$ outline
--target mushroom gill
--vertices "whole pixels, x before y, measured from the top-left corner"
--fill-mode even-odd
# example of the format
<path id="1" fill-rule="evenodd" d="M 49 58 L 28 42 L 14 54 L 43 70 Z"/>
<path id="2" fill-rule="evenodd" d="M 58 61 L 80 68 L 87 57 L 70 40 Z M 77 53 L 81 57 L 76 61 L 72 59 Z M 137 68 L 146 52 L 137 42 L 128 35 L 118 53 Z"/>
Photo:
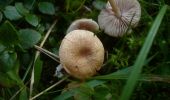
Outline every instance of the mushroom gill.
<path id="1" fill-rule="evenodd" d="M 107 34 L 114 37 L 118 37 L 122 36 L 126 33 L 127 33 L 128 29 L 136 27 L 140 19 L 141 13 L 141 8 L 139 2 L 136 0 L 111 0 L 116 4 L 114 4 L 116 7 L 118 11 L 120 15 L 116 15 L 118 14 L 112 10 L 113 6 L 112 8 L 109 2 L 108 2 L 106 6 L 100 13 L 98 17 L 98 22 L 101 29 Z"/>

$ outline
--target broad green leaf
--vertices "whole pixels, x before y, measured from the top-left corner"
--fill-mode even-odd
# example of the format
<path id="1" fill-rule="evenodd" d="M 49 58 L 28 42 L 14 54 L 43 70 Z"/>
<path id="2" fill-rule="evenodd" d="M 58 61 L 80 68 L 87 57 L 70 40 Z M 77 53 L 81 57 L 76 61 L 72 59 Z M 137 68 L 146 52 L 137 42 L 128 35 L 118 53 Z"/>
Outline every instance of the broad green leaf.
<path id="1" fill-rule="evenodd" d="M 1 71 L 6 72 L 14 68 L 17 60 L 17 55 L 14 51 L 13 53 L 6 51 L 4 51 L 0 56 L 0 66 L 1 64 L 0 69 Z"/>
<path id="2" fill-rule="evenodd" d="M 95 100 L 107 100 L 107 96 L 111 93 L 109 93 L 109 89 L 107 87 L 101 86 L 99 86 L 95 88 L 94 96 Z"/>
<path id="3" fill-rule="evenodd" d="M 85 90 L 84 91 L 82 87 L 81 89 L 79 88 L 75 88 L 71 89 L 62 93 L 62 94 L 55 98 L 53 99 L 56 100 L 67 100 L 72 97 L 73 97 L 77 100 L 89 100 L 89 94 L 85 92 L 89 91 L 88 90 L 87 88 L 87 91 L 84 87 Z"/>
<path id="4" fill-rule="evenodd" d="M 40 57 L 38 57 L 35 63 L 35 68 L 34 66 L 35 74 L 34 73 L 35 82 L 34 83 L 35 87 L 38 86 L 39 81 L 41 77 L 42 67 L 43 62 L 40 60 Z"/>
<path id="5" fill-rule="evenodd" d="M 21 91 L 19 96 L 19 100 L 28 100 L 27 87 L 23 87 L 22 91 Z M 22 88 L 22 87 L 21 86 L 21 88 Z"/>
<path id="6" fill-rule="evenodd" d="M 93 95 L 88 94 L 88 93 L 81 90 L 79 90 L 74 96 L 75 100 L 91 100 L 91 96 Z"/>
<path id="7" fill-rule="evenodd" d="M 28 14 L 25 16 L 25 20 L 30 24 L 33 26 L 37 26 L 39 22 L 39 20 L 37 16 L 32 14 Z"/>
<path id="8" fill-rule="evenodd" d="M 10 79 L 8 75 L 6 73 L 0 72 L 0 85 L 4 87 L 11 87 L 15 85 L 16 85 L 16 81 Z"/>
<path id="9" fill-rule="evenodd" d="M 28 10 L 24 7 L 22 3 L 17 2 L 16 4 L 15 2 L 15 7 L 20 14 L 26 16 L 29 12 L 29 10 Z"/>
<path id="10" fill-rule="evenodd" d="M 53 99 L 55 100 L 66 100 L 72 97 L 76 94 L 80 92 L 80 89 L 78 88 L 74 88 L 69 90 L 65 92 L 64 92 L 58 96 Z M 90 86 L 88 87 L 93 88 L 100 85 L 105 83 L 107 81 L 97 80 L 92 80 L 90 81 L 89 81 L 83 84 Z"/>
<path id="11" fill-rule="evenodd" d="M 143 46 L 136 60 L 132 69 L 132 71 L 129 77 L 125 86 L 121 95 L 120 100 L 129 100 L 132 93 L 135 88 L 138 79 L 142 70 L 142 68 L 145 62 L 145 60 L 149 51 L 151 47 L 156 34 L 158 30 L 164 16 L 167 9 L 167 5 L 164 5 L 159 12 L 159 13 L 156 18 L 154 22 L 153 23 L 152 27 L 151 27 L 149 32 L 147 36 Z"/>
<path id="12" fill-rule="evenodd" d="M 78 90 L 79 90 L 74 96 L 75 99 L 80 100 L 92 100 L 89 98 L 93 95 L 91 94 L 94 94 L 94 92 L 93 88 L 92 88 L 86 84 L 82 84 Z"/>
<path id="13" fill-rule="evenodd" d="M 28 68 L 27 67 L 32 59 L 34 57 L 30 56 L 32 55 L 28 53 L 30 52 L 23 52 L 25 53 L 21 53 L 21 58 L 20 56 L 21 60 L 20 59 L 21 63 L 24 67 L 24 68 Z"/>
<path id="14" fill-rule="evenodd" d="M 0 27 L 0 41 L 2 44 L 9 45 L 13 45 L 18 43 L 19 41 L 17 33 L 17 31 L 12 24 L 8 21 L 4 22 Z"/>
<path id="15" fill-rule="evenodd" d="M 8 71 L 7 74 L 9 77 L 11 79 L 15 81 L 19 87 L 25 86 L 24 85 L 18 74 L 19 73 L 14 72 L 16 71 L 10 70 L 12 71 Z"/>
<path id="16" fill-rule="evenodd" d="M 17 60 L 17 65 L 16 63 L 13 69 L 8 71 L 9 72 L 0 72 L 0 85 L 1 85 L 5 87 L 12 87 L 16 85 L 19 85 L 17 86 L 22 87 L 23 86 L 23 82 L 21 80 L 18 74 L 18 71 L 17 71 L 19 68 L 19 63 Z"/>
<path id="17" fill-rule="evenodd" d="M 45 26 L 44 26 L 41 24 L 40 23 L 37 27 L 37 30 L 41 32 L 42 34 L 45 30 Z"/>
<path id="18" fill-rule="evenodd" d="M 64 92 L 58 96 L 53 99 L 54 100 L 67 100 L 75 95 L 78 91 L 78 90 L 79 89 L 75 88 Z"/>
<path id="19" fill-rule="evenodd" d="M 18 74 L 19 72 L 20 66 L 20 62 L 17 58 L 17 62 L 16 60 L 15 65 L 12 70 L 9 71 L 12 71 L 14 73 Z"/>
<path id="20" fill-rule="evenodd" d="M 22 29 L 19 31 L 19 35 L 20 43 L 24 49 L 27 49 L 32 47 L 36 44 L 38 43 L 41 38 L 41 37 L 40 33 L 34 30 L 30 29 Z"/>
<path id="21" fill-rule="evenodd" d="M 55 13 L 55 8 L 53 4 L 49 2 L 40 2 L 38 5 L 39 11 L 45 14 L 54 15 Z"/>
<path id="22" fill-rule="evenodd" d="M 1 22 L 3 18 L 3 15 L 0 11 L 0 22 Z"/>
<path id="23" fill-rule="evenodd" d="M 93 84 L 94 84 L 94 82 L 96 85 L 95 86 L 101 85 L 100 84 L 101 83 L 99 82 L 104 82 L 117 79 L 122 80 L 127 80 L 132 70 L 132 67 L 128 67 L 128 68 L 123 69 L 109 74 L 100 76 L 93 77 L 92 79 L 100 79 L 95 81 L 97 82 L 93 81 L 92 80 Z M 170 76 L 166 74 L 167 75 L 161 75 L 147 74 L 141 74 L 139 78 L 136 80 L 141 81 L 147 81 L 160 82 L 158 81 L 162 82 L 166 82 L 169 83 L 170 81 Z M 106 81 L 101 81 L 101 80 L 105 80 Z M 100 83 L 99 84 L 97 84 L 96 83 Z"/>
<path id="24" fill-rule="evenodd" d="M 5 17 L 11 20 L 17 20 L 21 18 L 22 17 L 18 12 L 14 6 L 6 6 L 4 12 Z"/>
<path id="25" fill-rule="evenodd" d="M 99 80 L 92 80 L 85 83 L 86 84 L 92 88 L 93 88 L 104 83 L 105 83 L 105 81 Z"/>

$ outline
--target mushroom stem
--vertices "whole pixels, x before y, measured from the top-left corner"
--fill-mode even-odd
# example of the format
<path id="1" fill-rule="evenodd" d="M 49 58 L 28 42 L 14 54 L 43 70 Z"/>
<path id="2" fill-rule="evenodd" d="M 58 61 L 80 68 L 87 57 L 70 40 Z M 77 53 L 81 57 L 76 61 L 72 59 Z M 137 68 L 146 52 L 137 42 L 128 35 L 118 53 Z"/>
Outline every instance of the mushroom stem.
<path id="1" fill-rule="evenodd" d="M 116 17 L 120 17 L 120 13 L 119 9 L 116 5 L 114 0 L 108 0 L 112 8 L 112 10 L 115 14 Z"/>

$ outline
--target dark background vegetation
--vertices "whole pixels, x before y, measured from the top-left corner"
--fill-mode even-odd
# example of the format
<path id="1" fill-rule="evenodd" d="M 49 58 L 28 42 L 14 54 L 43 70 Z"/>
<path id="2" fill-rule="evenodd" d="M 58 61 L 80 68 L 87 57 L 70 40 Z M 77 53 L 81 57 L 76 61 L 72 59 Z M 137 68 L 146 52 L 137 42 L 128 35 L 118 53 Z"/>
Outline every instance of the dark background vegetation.
<path id="1" fill-rule="evenodd" d="M 53 60 L 46 55 L 42 53 L 34 63 L 34 59 L 36 52 L 34 45 L 39 45 L 43 40 L 46 33 L 54 22 L 56 19 L 57 21 L 43 47 L 58 56 L 58 49 L 67 29 L 73 20 L 84 18 L 89 18 L 96 21 L 101 9 L 103 8 L 107 0 L 0 0 L 0 100 L 6 100 L 10 99 L 19 100 L 25 100 L 29 98 L 30 88 L 30 83 L 32 70 L 32 66 L 35 65 L 35 81 L 32 96 L 34 96 L 62 79 L 60 78 L 54 77 L 55 70 L 58 63 Z M 121 73 L 126 73 L 127 68 L 129 68 L 134 64 L 149 31 L 154 21 L 162 6 L 165 5 L 170 5 L 170 0 L 139 0 L 142 11 L 141 19 L 137 27 L 133 29 L 130 35 L 119 38 L 111 37 L 105 34 L 101 31 L 95 33 L 100 39 L 104 46 L 106 54 L 104 65 L 97 75 L 106 75 L 121 70 L 126 70 Z M 162 21 L 158 31 L 148 55 L 142 71 L 142 74 L 146 75 L 145 79 L 139 78 L 139 82 L 132 95 L 130 100 L 170 100 L 170 59 L 170 8 L 169 6 Z M 76 98 L 79 100 L 117 100 L 119 99 L 127 79 L 127 77 L 121 78 L 118 76 L 113 79 L 102 80 L 93 78 L 84 83 L 78 88 L 69 89 L 64 93 L 68 84 L 72 82 L 78 82 L 78 80 L 71 78 L 67 78 L 63 83 L 58 85 L 49 91 L 38 97 L 37 100 L 52 100 L 50 99 L 61 100 L 65 99 L 71 100 Z"/>

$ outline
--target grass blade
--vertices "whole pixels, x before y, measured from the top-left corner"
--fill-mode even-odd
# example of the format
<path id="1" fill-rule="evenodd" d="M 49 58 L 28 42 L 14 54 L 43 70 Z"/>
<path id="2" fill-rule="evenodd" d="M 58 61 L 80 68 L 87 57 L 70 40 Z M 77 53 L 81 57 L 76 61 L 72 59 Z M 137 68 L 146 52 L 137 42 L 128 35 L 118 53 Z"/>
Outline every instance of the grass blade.
<path id="1" fill-rule="evenodd" d="M 140 75 L 140 77 L 136 80 L 138 81 L 153 82 L 159 82 L 170 83 L 170 75 L 161 75 L 147 74 L 144 74 Z M 106 82 L 110 80 L 117 80 L 115 79 L 120 80 L 127 80 L 129 78 L 129 74 L 120 74 L 120 75 L 115 73 L 111 73 L 111 74 L 101 76 L 97 76 L 92 79 L 102 80 L 106 81 Z"/>
<path id="2" fill-rule="evenodd" d="M 38 94 L 31 98 L 30 99 L 30 100 L 34 100 L 36 98 L 40 96 L 51 89 L 58 85 L 67 79 L 69 77 L 66 77 L 62 79 L 49 87 Z"/>
<path id="3" fill-rule="evenodd" d="M 144 64 L 145 60 L 150 49 L 156 34 L 162 21 L 163 17 L 165 14 L 167 7 L 167 5 L 164 5 L 159 12 L 159 13 L 156 18 L 150 30 L 143 46 L 140 52 L 134 65 L 131 73 L 124 88 L 120 98 L 120 100 L 129 100 L 130 97 L 134 89 L 137 82 L 138 78 L 139 77 L 142 70 L 142 68 Z"/>
<path id="4" fill-rule="evenodd" d="M 35 80 L 34 83 L 34 87 L 37 87 L 39 85 L 40 77 L 41 79 L 42 67 L 43 63 L 40 58 L 40 55 L 35 62 L 34 67 L 35 72 L 34 75 Z"/>
<path id="5" fill-rule="evenodd" d="M 35 68 L 35 63 L 37 59 L 40 54 L 40 53 L 38 50 L 35 55 L 35 57 L 33 63 L 33 68 L 31 74 L 31 78 L 30 87 L 30 91 L 29 98 L 33 97 L 32 96 L 33 89 L 34 79 L 34 75 L 35 71 L 34 66 Z M 52 30 L 56 24 L 58 20 L 55 20 L 47 32 L 42 41 L 40 45 L 40 47 L 44 47 L 43 46 L 50 34 Z"/>

